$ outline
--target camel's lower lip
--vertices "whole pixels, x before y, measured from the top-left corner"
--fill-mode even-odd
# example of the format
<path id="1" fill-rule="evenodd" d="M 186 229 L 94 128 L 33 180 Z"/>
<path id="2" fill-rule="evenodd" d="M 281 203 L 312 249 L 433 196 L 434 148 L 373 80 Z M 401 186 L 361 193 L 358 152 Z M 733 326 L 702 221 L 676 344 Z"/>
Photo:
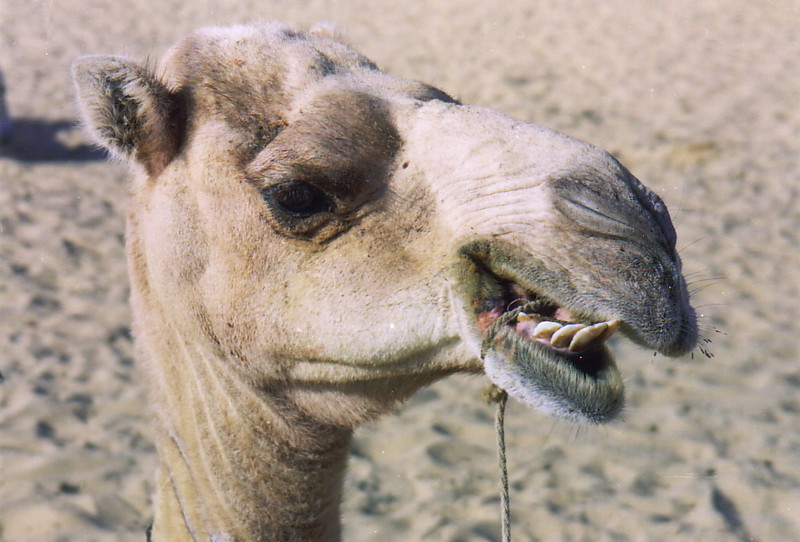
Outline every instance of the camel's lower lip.
<path id="1" fill-rule="evenodd" d="M 485 370 L 491 380 L 517 398 L 529 405 L 559 417 L 590 423 L 602 423 L 613 419 L 622 409 L 624 402 L 624 389 L 621 377 L 610 353 L 604 342 L 619 327 L 619 321 L 589 322 L 559 321 L 551 315 L 558 314 L 568 317 L 569 311 L 553 309 L 553 304 L 539 299 L 502 313 L 500 300 L 492 310 L 477 314 L 478 326 L 484 334 L 483 353 Z M 544 307 L 546 315 L 535 312 L 536 307 Z"/>

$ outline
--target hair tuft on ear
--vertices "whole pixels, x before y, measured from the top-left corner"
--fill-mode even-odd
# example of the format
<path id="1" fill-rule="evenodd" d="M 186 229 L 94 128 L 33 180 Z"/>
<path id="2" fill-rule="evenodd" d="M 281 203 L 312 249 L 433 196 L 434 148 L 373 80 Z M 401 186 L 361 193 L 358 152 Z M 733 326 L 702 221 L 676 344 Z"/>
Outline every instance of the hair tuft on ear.
<path id="1" fill-rule="evenodd" d="M 185 109 L 181 93 L 171 91 L 148 69 L 125 58 L 112 56 L 88 56 L 77 59 L 73 64 L 73 78 L 83 119 L 90 133 L 97 143 L 108 150 L 116 157 L 141 163 L 151 176 L 155 176 L 174 158 L 180 147 L 185 127 Z"/>

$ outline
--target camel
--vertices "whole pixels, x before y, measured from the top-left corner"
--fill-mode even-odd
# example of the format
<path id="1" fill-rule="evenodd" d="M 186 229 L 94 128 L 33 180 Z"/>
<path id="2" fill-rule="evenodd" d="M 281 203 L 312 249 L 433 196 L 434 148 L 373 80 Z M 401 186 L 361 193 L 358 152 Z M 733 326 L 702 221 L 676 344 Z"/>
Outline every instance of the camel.
<path id="1" fill-rule="evenodd" d="M 488 108 L 465 105 L 431 85 L 391 76 L 325 30 L 300 31 L 275 23 L 199 29 L 172 47 L 156 69 L 121 56 L 86 56 L 75 61 L 73 72 L 81 114 L 94 140 L 132 168 L 127 245 L 137 359 L 149 390 L 159 459 L 151 539 L 158 541 L 339 540 L 342 486 L 353 429 L 395 409 L 416 390 L 453 373 L 481 374 L 526 404 L 567 420 L 599 424 L 615 418 L 624 405 L 623 381 L 605 340 L 616 331 L 645 347 L 675 357 L 694 348 L 698 330 L 675 246 L 676 236 L 665 204 L 609 154 L 584 142 Z"/>

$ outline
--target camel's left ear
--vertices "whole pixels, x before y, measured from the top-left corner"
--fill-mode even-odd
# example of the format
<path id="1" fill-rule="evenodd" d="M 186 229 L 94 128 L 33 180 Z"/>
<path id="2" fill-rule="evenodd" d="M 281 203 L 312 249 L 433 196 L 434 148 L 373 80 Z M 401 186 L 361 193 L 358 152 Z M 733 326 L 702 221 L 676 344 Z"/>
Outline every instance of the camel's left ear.
<path id="1" fill-rule="evenodd" d="M 117 157 L 140 163 L 151 177 L 157 175 L 175 157 L 181 145 L 186 128 L 185 101 L 181 93 L 170 90 L 147 68 L 124 58 L 111 56 L 86 56 L 77 59 L 73 64 L 73 78 L 83 119 L 95 140 Z"/>

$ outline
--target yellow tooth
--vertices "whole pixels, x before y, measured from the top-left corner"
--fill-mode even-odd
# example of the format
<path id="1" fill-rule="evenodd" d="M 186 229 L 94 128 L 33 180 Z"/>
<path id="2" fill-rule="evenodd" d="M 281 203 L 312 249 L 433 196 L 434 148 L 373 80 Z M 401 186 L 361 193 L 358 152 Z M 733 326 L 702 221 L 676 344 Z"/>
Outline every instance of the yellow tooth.
<path id="1" fill-rule="evenodd" d="M 618 319 L 610 320 L 603 323 L 607 325 L 606 330 L 599 339 L 599 342 L 603 342 L 610 338 L 617 330 L 621 326 L 622 321 Z"/>
<path id="2" fill-rule="evenodd" d="M 564 347 L 569 345 L 574 335 L 579 331 L 587 327 L 585 324 L 570 324 L 563 327 L 552 335 L 550 342 L 553 347 Z"/>
<path id="3" fill-rule="evenodd" d="M 532 320 L 531 316 L 527 315 L 526 313 L 520 312 L 517 316 L 517 322 L 523 322 L 527 321 Z"/>
<path id="4" fill-rule="evenodd" d="M 543 321 L 538 324 L 535 328 L 531 336 L 533 338 L 549 338 L 556 332 L 562 328 L 561 324 L 555 322 L 549 321 Z"/>
<path id="5" fill-rule="evenodd" d="M 608 329 L 608 323 L 602 322 L 585 328 L 577 332 L 572 339 L 569 346 L 569 350 L 575 352 L 584 350 Z"/>

